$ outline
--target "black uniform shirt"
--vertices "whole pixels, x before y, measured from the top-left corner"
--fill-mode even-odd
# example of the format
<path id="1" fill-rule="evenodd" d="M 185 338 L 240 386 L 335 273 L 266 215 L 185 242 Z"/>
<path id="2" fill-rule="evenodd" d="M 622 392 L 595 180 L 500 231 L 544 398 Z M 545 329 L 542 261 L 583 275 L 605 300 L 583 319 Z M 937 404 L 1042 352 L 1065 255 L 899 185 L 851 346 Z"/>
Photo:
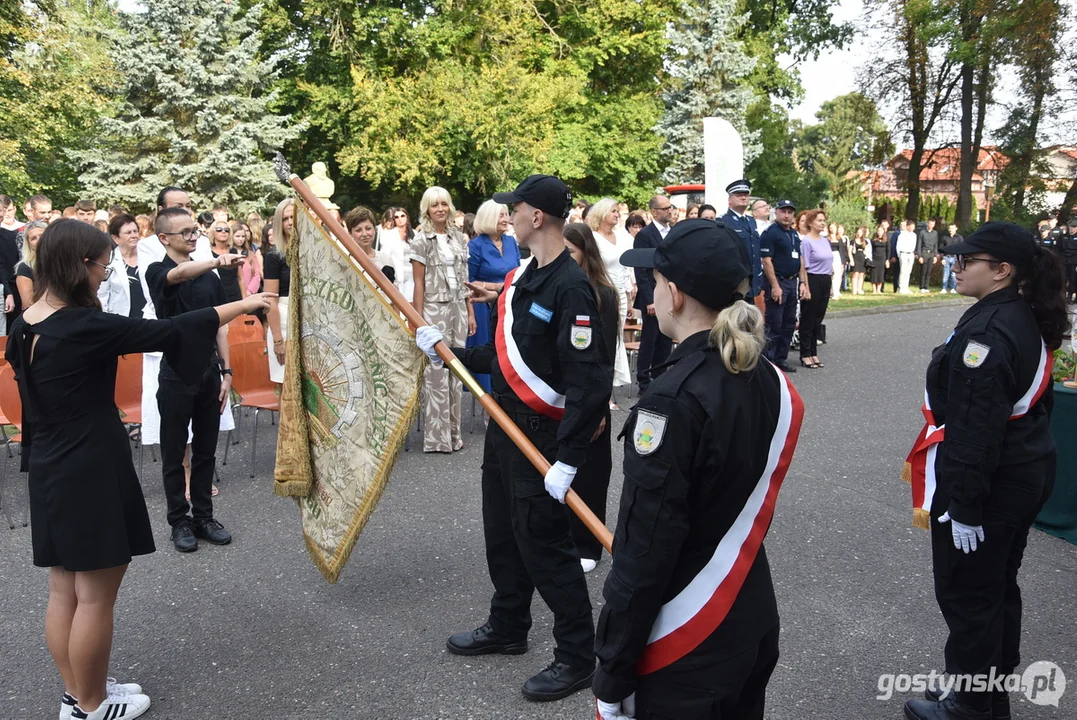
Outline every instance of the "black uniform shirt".
<path id="1" fill-rule="evenodd" d="M 218 306 L 227 302 L 221 281 L 213 271 L 208 271 L 191 280 L 169 285 L 167 281 L 167 276 L 170 270 L 179 265 L 167 254 L 162 261 L 153 263 L 146 269 L 146 280 L 158 319 L 164 319 L 196 310 Z M 162 363 L 162 378 L 179 379 L 163 360 Z M 211 360 L 211 364 L 220 363 L 220 358 L 216 354 Z"/>
<path id="2" fill-rule="evenodd" d="M 936 255 L 939 247 L 939 233 L 935 230 L 927 230 L 926 228 L 917 232 L 917 240 L 916 255 L 927 258 L 931 258 Z"/>
<path id="3" fill-rule="evenodd" d="M 558 430 L 557 460 L 577 468 L 584 462 L 586 449 L 606 410 L 612 386 L 612 364 L 606 355 L 602 333 L 609 331 L 601 325 L 592 287 L 586 275 L 573 260 L 566 249 L 552 262 L 540 269 L 533 260 L 514 277 L 515 290 L 512 303 L 514 321 L 511 332 L 524 363 L 553 390 L 565 396 L 565 411 Z M 494 393 L 522 403 L 503 375 L 496 353 L 495 340 L 484 345 L 468 348 L 452 348 L 453 352 L 470 371 L 491 374 L 491 388 Z M 591 338 L 586 347 L 578 348 L 573 341 L 573 327 L 579 317 L 588 317 L 591 323 Z M 492 327 L 497 313 L 492 313 Z"/>
<path id="4" fill-rule="evenodd" d="M 645 648 L 660 608 L 684 589 L 706 565 L 763 476 L 778 423 L 781 400 L 780 380 L 776 370 L 764 360 L 752 371 L 733 374 L 727 370 L 719 352 L 708 346 L 708 332 L 699 332 L 681 342 L 628 417 L 620 436 L 625 438 L 624 480 L 613 547 L 613 563 L 603 590 L 605 601 L 597 626 L 595 647 L 599 663 L 592 690 L 598 699 L 617 702 L 635 691 L 637 663 Z M 670 666 L 698 668 L 753 647 L 779 622 L 766 551 L 761 545 L 742 587 L 721 624 L 693 650 Z M 654 419 L 647 433 L 638 432 L 637 418 Z"/>
<path id="5" fill-rule="evenodd" d="M 983 523 L 983 503 L 1006 466 L 1024 464 L 1056 451 L 1049 429 L 1049 416 L 1053 403 L 1053 385 L 1049 382 L 1042 398 L 1022 417 L 1010 421 L 1014 406 L 1034 381 L 1041 356 L 1042 338 L 1031 309 L 1015 288 L 1009 287 L 988 294 L 965 312 L 948 341 L 934 350 L 927 370 L 927 393 L 937 425 L 946 424 L 945 437 L 936 456 L 937 498 L 949 499 L 948 511 L 953 519 L 973 527 Z"/>
<path id="6" fill-rule="evenodd" d="M 787 278 L 796 276 L 799 272 L 801 263 L 800 258 L 800 241 L 798 233 L 792 228 L 784 229 L 779 223 L 774 222 L 760 235 L 760 252 L 762 258 L 770 257 L 774 266 L 774 271 L 779 278 Z"/>

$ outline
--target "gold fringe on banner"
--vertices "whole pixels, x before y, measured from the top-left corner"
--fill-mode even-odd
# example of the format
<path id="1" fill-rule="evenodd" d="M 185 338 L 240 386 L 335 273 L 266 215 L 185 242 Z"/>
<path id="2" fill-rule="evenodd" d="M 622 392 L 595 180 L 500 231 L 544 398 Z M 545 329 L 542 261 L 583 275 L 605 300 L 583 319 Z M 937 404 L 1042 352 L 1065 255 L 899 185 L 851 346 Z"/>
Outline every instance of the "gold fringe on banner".
<path id="1" fill-rule="evenodd" d="M 914 508 L 913 526 L 921 529 L 928 530 L 930 529 L 930 516 L 928 511 L 921 508 Z"/>

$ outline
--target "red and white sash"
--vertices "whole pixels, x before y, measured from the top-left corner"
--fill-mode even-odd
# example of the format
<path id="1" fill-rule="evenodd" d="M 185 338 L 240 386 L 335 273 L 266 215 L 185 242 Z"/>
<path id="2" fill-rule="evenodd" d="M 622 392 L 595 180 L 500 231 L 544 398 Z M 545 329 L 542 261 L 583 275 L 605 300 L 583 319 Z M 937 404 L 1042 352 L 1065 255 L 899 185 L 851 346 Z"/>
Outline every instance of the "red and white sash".
<path id="1" fill-rule="evenodd" d="M 646 674 L 664 668 L 691 652 L 723 622 L 741 589 L 748 572 L 753 565 L 773 517 L 777 495 L 786 474 L 798 440 L 804 413 L 803 401 L 784 374 L 775 368 L 780 384 L 780 414 L 770 443 L 766 467 L 746 503 L 718 545 L 709 561 L 680 593 L 662 606 L 653 624 L 647 645 L 637 663 L 637 673 Z"/>
<path id="2" fill-rule="evenodd" d="M 513 281 L 519 267 L 509 272 L 504 281 L 504 289 L 499 298 L 499 312 L 495 335 L 495 343 L 499 365 L 506 380 L 521 401 L 536 412 L 560 421 L 563 417 L 565 408 L 565 396 L 557 392 L 529 368 L 524 362 L 512 333 L 514 319 L 512 303 L 515 292 Z"/>
<path id="3" fill-rule="evenodd" d="M 925 401 L 922 409 L 926 422 L 906 460 L 902 473 L 902 479 L 911 484 L 914 513 L 913 526 L 928 530 L 932 502 L 937 484 L 935 472 L 935 465 L 938 447 L 945 437 L 945 424 L 936 426 L 928 395 L 925 389 Z M 1013 407 L 1009 421 L 1024 416 L 1040 399 L 1051 381 L 1052 376 L 1053 356 L 1048 350 L 1045 344 L 1041 344 L 1041 354 L 1038 366 L 1031 385 Z"/>

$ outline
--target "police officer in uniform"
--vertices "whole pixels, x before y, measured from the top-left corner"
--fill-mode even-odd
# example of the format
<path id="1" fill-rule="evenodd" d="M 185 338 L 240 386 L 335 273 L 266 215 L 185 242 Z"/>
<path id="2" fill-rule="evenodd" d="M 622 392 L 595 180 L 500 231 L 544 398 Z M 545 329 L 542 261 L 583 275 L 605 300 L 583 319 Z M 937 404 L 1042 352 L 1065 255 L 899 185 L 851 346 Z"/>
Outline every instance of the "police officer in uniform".
<path id="1" fill-rule="evenodd" d="M 1054 251 L 1061 256 L 1065 267 L 1065 282 L 1067 301 L 1074 302 L 1077 298 L 1077 217 L 1072 217 L 1067 224 L 1067 232 L 1062 233 L 1056 241 L 1052 237 Z"/>
<path id="2" fill-rule="evenodd" d="M 533 258 L 525 267 L 509 272 L 493 313 L 494 339 L 485 346 L 451 349 L 471 372 L 491 374 L 491 388 L 499 404 L 553 465 L 544 478 L 495 422 L 488 427 L 482 478 L 483 515 L 487 560 L 494 591 L 488 621 L 477 629 L 452 635 L 447 642 L 448 651 L 461 655 L 526 653 L 532 595 L 536 588 L 554 614 L 555 662 L 525 682 L 522 694 L 534 701 L 558 700 L 591 685 L 594 673 L 594 635 L 592 611 L 578 552 L 573 542 L 564 498 L 593 437 L 597 435 L 608 407 L 613 369 L 604 350 L 596 303 L 590 281 L 565 249 L 562 231 L 573 199 L 565 183 L 552 176 L 530 175 L 512 193 L 496 193 L 493 200 L 512 206 L 511 218 L 520 247 L 529 248 Z M 441 362 L 432 348 L 443 338 L 436 326 L 424 326 L 417 329 L 416 342 L 434 363 Z"/>
<path id="3" fill-rule="evenodd" d="M 688 220 L 678 223 L 657 249 L 634 249 L 621 256 L 622 265 L 653 269 L 656 282 L 654 300 L 662 331 L 679 343 L 669 358 L 666 372 L 654 380 L 627 419 L 621 434 L 625 439 L 624 480 L 611 568 L 604 587 L 604 601 L 596 636 L 597 671 L 593 688 L 600 719 L 632 717 L 667 720 L 763 719 L 766 686 L 778 659 L 779 620 L 769 566 L 762 543 L 774 512 L 776 498 L 797 442 L 804 407 L 785 376 L 764 358 L 763 315 L 744 299 L 750 288 L 751 260 L 740 236 L 720 221 Z"/>
<path id="4" fill-rule="evenodd" d="M 799 234 L 793 226 L 795 220 L 796 208 L 791 200 L 779 200 L 776 207 L 774 223 L 770 224 L 760 237 L 760 253 L 765 282 L 762 290 L 765 302 L 765 319 L 769 342 L 766 351 L 766 357 L 786 373 L 796 372 L 796 368 L 789 366 L 787 360 L 793 333 L 796 326 L 796 308 L 798 300 L 798 279 L 801 269 Z"/>
<path id="5" fill-rule="evenodd" d="M 943 249 L 954 256 L 958 293 L 978 300 L 963 315 L 946 342 L 934 350 L 927 371 L 926 426 L 909 457 L 907 479 L 911 480 L 917 524 L 931 524 L 935 595 L 950 632 L 945 645 L 946 672 L 957 675 L 995 674 L 1001 678 L 1014 672 L 1020 661 L 1021 594 L 1016 581 L 1030 526 L 1051 492 L 1056 470 L 1056 449 L 1048 427 L 1052 401 L 1051 358 L 1068 326 L 1061 284 L 1061 269 L 1054 253 L 1038 244 L 1030 231 L 1012 223 L 989 222 L 960 242 Z M 1008 694 L 999 685 L 986 692 L 959 686 L 943 698 L 937 689 L 928 691 L 928 698 L 907 701 L 905 715 L 912 720 L 987 720 L 1010 717 Z"/>
<path id="6" fill-rule="evenodd" d="M 760 251 L 760 238 L 755 219 L 746 213 L 750 202 L 751 184 L 747 179 L 740 179 L 729 184 L 726 188 L 728 196 L 728 210 L 721 218 L 728 226 L 742 233 L 744 242 L 750 254 L 751 288 L 746 297 L 753 299 L 760 293 L 763 282 L 763 274 Z M 762 310 L 762 304 L 757 302 L 757 306 Z"/>

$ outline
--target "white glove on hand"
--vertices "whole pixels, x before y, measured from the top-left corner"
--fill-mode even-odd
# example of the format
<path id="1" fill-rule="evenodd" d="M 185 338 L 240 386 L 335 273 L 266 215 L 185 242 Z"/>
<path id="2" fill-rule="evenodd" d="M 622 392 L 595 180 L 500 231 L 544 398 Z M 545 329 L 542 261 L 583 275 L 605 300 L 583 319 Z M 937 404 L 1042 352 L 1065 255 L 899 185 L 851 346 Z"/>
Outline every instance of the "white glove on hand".
<path id="1" fill-rule="evenodd" d="M 950 517 L 948 512 L 946 512 L 938 518 L 938 522 L 943 523 L 950 522 L 952 526 L 953 541 L 956 548 L 962 550 L 966 554 L 976 551 L 978 547 L 978 541 L 983 542 L 985 538 L 983 527 L 966 525 L 955 520 Z"/>
<path id="2" fill-rule="evenodd" d="M 438 356 L 434 349 L 437 344 L 443 340 L 444 336 L 437 326 L 429 325 L 417 327 L 415 335 L 416 344 L 426 355 L 434 366 L 439 368 L 444 366 L 442 359 Z"/>
<path id="3" fill-rule="evenodd" d="M 574 479 L 577 469 L 559 461 L 557 461 L 546 474 L 544 480 L 545 488 L 550 495 L 561 503 L 565 503 L 565 496 Z"/>
<path id="4" fill-rule="evenodd" d="M 634 693 L 617 703 L 606 703 L 596 698 L 596 708 L 599 720 L 617 720 L 622 719 L 633 720 L 635 717 L 635 710 Z"/>

